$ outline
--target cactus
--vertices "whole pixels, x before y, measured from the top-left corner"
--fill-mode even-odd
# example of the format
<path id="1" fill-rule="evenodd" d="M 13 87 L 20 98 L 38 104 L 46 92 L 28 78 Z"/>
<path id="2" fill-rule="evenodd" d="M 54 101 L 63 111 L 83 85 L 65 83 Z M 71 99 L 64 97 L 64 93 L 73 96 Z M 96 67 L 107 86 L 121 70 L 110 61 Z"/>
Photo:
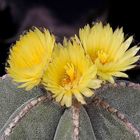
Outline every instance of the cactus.
<path id="1" fill-rule="evenodd" d="M 140 85 L 129 82 L 123 81 L 118 81 L 114 84 L 107 84 L 102 87 L 96 91 L 94 96 L 87 100 L 87 105 L 80 105 L 75 101 L 72 107 L 68 108 L 63 107 L 54 101 L 52 99 L 46 91 L 39 87 L 37 87 L 28 92 L 23 89 L 17 89 L 17 83 L 15 83 L 7 76 L 0 78 L 0 136 L 0 140 L 79 140 L 77 139 L 84 140 L 135 140 L 140 139 Z"/>

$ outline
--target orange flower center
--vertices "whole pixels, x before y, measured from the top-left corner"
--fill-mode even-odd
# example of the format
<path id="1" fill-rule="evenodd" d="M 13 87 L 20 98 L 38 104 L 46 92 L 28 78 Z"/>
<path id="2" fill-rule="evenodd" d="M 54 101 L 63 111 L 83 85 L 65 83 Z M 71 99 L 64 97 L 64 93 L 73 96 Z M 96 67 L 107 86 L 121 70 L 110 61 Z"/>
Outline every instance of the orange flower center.
<path id="1" fill-rule="evenodd" d="M 67 63 L 64 68 L 65 70 L 64 76 L 63 77 L 61 81 L 61 85 L 64 87 L 66 88 L 64 89 L 70 89 L 74 86 L 72 86 L 73 84 L 76 80 L 77 76 L 77 72 L 73 64 L 69 63 Z"/>

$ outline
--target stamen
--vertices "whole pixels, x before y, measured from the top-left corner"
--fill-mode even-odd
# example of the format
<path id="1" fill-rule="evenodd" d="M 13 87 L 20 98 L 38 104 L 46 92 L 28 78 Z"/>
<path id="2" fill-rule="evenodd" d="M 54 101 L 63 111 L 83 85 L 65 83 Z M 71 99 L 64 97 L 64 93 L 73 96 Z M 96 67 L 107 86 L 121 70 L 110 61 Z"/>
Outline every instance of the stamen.
<path id="1" fill-rule="evenodd" d="M 105 64 L 107 62 L 108 58 L 108 53 L 107 55 L 104 51 L 100 50 L 100 52 L 99 50 L 97 54 L 98 58 L 102 64 Z"/>
<path id="2" fill-rule="evenodd" d="M 76 72 L 73 64 L 69 63 L 67 63 L 64 68 L 65 70 L 64 77 L 62 78 L 61 85 L 64 87 L 68 87 L 66 88 L 70 87 L 69 88 L 73 85 L 72 84 L 76 77 Z"/>
<path id="3" fill-rule="evenodd" d="M 73 81 L 75 76 L 75 69 L 73 64 L 68 63 L 64 68 L 65 68 L 66 73 L 69 77 L 71 81 Z"/>

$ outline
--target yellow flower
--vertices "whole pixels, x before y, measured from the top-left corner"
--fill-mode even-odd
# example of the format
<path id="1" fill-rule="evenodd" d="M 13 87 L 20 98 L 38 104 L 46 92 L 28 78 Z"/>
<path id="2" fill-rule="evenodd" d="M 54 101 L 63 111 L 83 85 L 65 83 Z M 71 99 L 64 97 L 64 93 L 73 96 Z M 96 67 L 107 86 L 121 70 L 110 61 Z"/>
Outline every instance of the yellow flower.
<path id="1" fill-rule="evenodd" d="M 112 83 L 114 82 L 114 76 L 117 77 L 129 77 L 123 72 L 134 67 L 135 66 L 134 64 L 139 58 L 139 56 L 135 56 L 138 51 L 140 48 L 136 46 L 132 47 L 133 48 L 128 49 L 133 40 L 133 37 L 131 36 L 127 39 L 125 41 L 124 34 L 122 28 L 117 28 L 113 33 L 113 31 L 109 24 L 108 24 L 105 26 L 102 25 L 102 23 L 98 23 L 91 27 L 90 29 L 89 25 L 86 26 L 82 29 L 80 29 L 79 34 L 80 41 L 86 52 L 90 57 L 91 58 L 93 63 L 97 66 L 97 75 L 100 76 L 101 79 L 106 80 Z M 79 41 L 77 37 L 76 36 L 77 41 Z"/>
<path id="2" fill-rule="evenodd" d="M 55 58 L 53 60 L 51 64 L 49 64 L 48 68 L 45 73 L 43 79 L 43 84 L 45 85 L 46 89 L 50 91 L 53 95 L 57 102 L 61 102 L 61 105 L 65 105 L 68 107 L 70 107 L 72 103 L 72 96 L 74 95 L 75 97 L 80 103 L 85 104 L 85 99 L 84 101 L 83 95 L 87 97 L 89 97 L 93 95 L 93 90 L 92 92 L 90 88 L 95 89 L 100 87 L 101 81 L 96 79 L 96 74 L 97 70 L 95 66 L 94 66 L 89 58 L 85 56 L 85 54 L 83 48 L 78 45 L 77 43 L 73 42 L 69 42 L 65 41 L 64 46 L 58 45 L 57 48 L 54 53 L 55 54 Z"/>
<path id="3" fill-rule="evenodd" d="M 21 82 L 22 84 L 18 87 L 26 87 L 26 90 L 32 89 L 32 88 L 40 83 L 42 77 L 44 72 L 46 69 L 48 64 L 51 59 L 51 57 L 55 41 L 55 40 L 54 36 L 50 34 L 48 30 L 44 29 L 44 32 L 42 32 L 38 29 L 36 28 L 33 30 L 31 30 L 24 35 L 20 37 L 20 40 L 16 42 L 16 44 L 12 47 L 10 51 L 10 55 L 8 61 L 7 71 L 12 78 L 17 82 Z"/>

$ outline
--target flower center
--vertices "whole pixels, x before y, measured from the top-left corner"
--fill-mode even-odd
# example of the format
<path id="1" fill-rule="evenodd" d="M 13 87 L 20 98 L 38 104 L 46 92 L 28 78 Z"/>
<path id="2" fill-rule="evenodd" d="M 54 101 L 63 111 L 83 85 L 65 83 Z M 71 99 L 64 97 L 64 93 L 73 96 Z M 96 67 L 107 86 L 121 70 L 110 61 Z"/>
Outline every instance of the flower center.
<path id="1" fill-rule="evenodd" d="M 97 56 L 101 63 L 103 64 L 107 63 L 108 59 L 108 54 L 107 54 L 103 51 L 101 50 L 97 52 Z"/>
<path id="2" fill-rule="evenodd" d="M 72 85 L 76 78 L 76 74 L 77 76 L 76 72 L 77 73 L 73 64 L 71 63 L 67 63 L 64 68 L 65 70 L 64 76 L 61 81 L 61 85 L 67 89 L 73 88 L 72 87 Z"/>

